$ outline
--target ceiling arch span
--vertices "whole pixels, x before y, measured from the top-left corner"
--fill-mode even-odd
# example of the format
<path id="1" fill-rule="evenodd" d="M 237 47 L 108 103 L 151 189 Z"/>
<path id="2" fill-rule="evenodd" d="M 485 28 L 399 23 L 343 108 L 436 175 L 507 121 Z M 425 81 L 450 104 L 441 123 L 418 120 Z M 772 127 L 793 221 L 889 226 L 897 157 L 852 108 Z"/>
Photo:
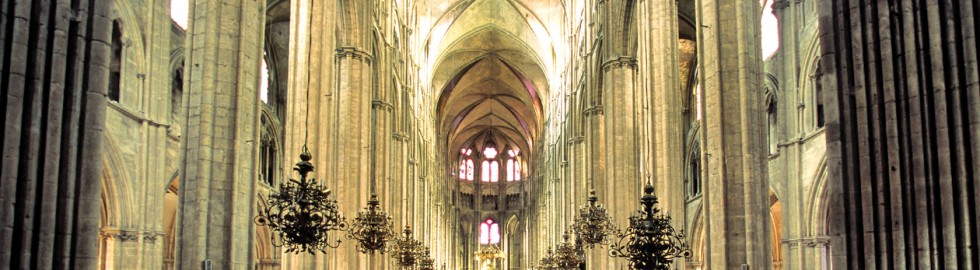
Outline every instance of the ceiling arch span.
<path id="1" fill-rule="evenodd" d="M 550 73 L 555 65 L 555 41 L 562 39 L 551 34 L 559 32 L 561 20 L 554 20 L 542 21 L 541 16 L 549 18 L 559 18 L 564 16 L 563 3 L 557 0 L 462 0 L 449 4 L 453 1 L 435 1 L 434 5 L 450 7 L 438 9 L 438 18 L 433 21 L 425 42 L 428 61 L 431 71 L 433 66 L 437 66 L 447 55 L 460 48 L 459 41 L 469 39 L 469 36 L 486 28 L 495 28 L 524 45 L 523 51 L 532 56 Z M 484 43 L 493 46 L 500 45 L 500 43 Z"/>
<path id="2" fill-rule="evenodd" d="M 534 84 L 534 88 L 546 97 L 549 85 L 547 72 L 542 61 L 530 49 L 526 43 L 496 27 L 486 26 L 472 32 L 463 39 L 458 40 L 439 60 L 433 70 L 431 80 L 433 89 L 444 89 L 447 82 L 468 67 L 488 56 L 492 56 L 504 59 L 509 66 L 525 76 Z"/>
<path id="3" fill-rule="evenodd" d="M 493 140 L 499 145 L 505 143 L 515 146 L 525 152 L 533 150 L 534 141 L 540 134 L 543 118 L 540 96 L 536 87 L 530 79 L 499 56 L 494 54 L 489 54 L 463 67 L 450 79 L 446 81 L 438 101 L 437 112 L 440 133 L 447 135 L 446 147 L 452 153 L 463 147 L 470 147 L 474 142 L 483 143 L 476 137 L 487 134 L 497 134 L 486 138 Z"/>

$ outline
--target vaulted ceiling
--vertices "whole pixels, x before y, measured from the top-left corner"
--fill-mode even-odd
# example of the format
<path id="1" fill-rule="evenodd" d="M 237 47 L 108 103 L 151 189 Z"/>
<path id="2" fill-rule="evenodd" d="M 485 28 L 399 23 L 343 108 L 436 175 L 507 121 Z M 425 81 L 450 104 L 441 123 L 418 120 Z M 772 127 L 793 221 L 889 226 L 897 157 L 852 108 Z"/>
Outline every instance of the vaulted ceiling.
<path id="1" fill-rule="evenodd" d="M 427 40 L 428 57 L 431 70 L 431 87 L 441 90 L 437 111 L 439 131 L 445 136 L 446 149 L 452 154 L 465 147 L 483 148 L 484 143 L 492 141 L 498 145 L 498 149 L 508 146 L 520 149 L 525 155 L 534 150 L 534 142 L 541 134 L 544 106 L 541 99 L 547 96 L 549 78 L 556 65 L 553 33 L 548 29 L 558 29 L 561 16 L 561 5 L 559 1 L 545 0 L 517 1 L 513 0 L 472 0 L 441 3 L 440 16 L 432 18 L 432 27 Z M 550 21 L 540 20 L 542 14 L 554 19 Z"/>

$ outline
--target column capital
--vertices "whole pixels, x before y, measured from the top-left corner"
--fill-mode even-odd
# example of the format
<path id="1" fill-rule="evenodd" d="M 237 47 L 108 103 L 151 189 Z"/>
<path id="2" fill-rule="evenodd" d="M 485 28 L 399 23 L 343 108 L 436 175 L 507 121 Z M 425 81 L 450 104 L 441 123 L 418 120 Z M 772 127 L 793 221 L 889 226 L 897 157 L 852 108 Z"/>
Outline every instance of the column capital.
<path id="1" fill-rule="evenodd" d="M 99 234 L 100 237 L 107 240 L 112 239 L 116 239 L 121 242 L 125 242 L 136 241 L 139 239 L 139 231 L 131 230 L 126 230 L 115 228 L 108 227 L 102 229 Z"/>
<path id="2" fill-rule="evenodd" d="M 788 0 L 774 0 L 773 5 L 772 3 L 772 8 L 774 11 L 781 10 L 782 10 L 791 6 L 791 2 Z"/>
<path id="3" fill-rule="evenodd" d="M 584 116 L 601 115 L 603 114 L 603 106 L 601 105 L 596 105 L 590 107 L 583 111 Z"/>
<path id="4" fill-rule="evenodd" d="M 335 52 L 335 56 L 337 60 L 341 60 L 348 57 L 355 60 L 359 60 L 367 63 L 371 63 L 373 58 L 371 54 L 364 50 L 360 48 L 352 47 L 339 47 Z"/>
<path id="5" fill-rule="evenodd" d="M 608 60 L 602 64 L 602 69 L 605 73 L 613 69 L 623 68 L 636 69 L 637 67 L 637 61 L 635 57 L 629 56 L 619 56 Z"/>

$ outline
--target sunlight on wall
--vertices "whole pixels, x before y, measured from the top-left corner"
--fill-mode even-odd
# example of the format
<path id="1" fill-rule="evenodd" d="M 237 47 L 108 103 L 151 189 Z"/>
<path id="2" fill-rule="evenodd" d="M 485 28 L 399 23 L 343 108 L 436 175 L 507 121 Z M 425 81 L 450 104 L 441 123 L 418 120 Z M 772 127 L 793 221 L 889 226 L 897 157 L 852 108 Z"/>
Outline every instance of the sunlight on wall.
<path id="1" fill-rule="evenodd" d="M 187 29 L 189 6 L 188 0 L 171 0 L 171 6 L 170 4 L 171 12 L 170 14 L 173 21 L 183 29 Z"/>

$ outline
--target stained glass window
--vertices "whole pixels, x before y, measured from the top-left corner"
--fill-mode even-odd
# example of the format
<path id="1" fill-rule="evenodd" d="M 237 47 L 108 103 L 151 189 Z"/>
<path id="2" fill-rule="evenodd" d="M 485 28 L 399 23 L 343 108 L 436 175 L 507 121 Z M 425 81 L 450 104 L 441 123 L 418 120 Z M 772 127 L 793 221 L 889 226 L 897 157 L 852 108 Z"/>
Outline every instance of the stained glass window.
<path id="1" fill-rule="evenodd" d="M 500 242 L 500 238 L 499 225 L 492 219 L 488 219 L 480 224 L 480 244 L 496 244 Z"/>
<path id="2" fill-rule="evenodd" d="M 458 179 L 470 181 L 474 180 L 474 164 L 472 158 L 468 156 L 472 153 L 472 149 L 463 148 L 465 149 L 461 149 L 461 155 L 462 157 L 460 161 Z"/>
<path id="3" fill-rule="evenodd" d="M 484 182 L 498 182 L 499 176 L 499 165 L 498 161 L 494 160 L 486 160 L 482 162 L 481 170 L 482 174 L 481 180 Z"/>
<path id="4" fill-rule="evenodd" d="M 507 162 L 506 168 L 507 178 L 508 182 L 521 180 L 521 174 L 520 163 L 516 159 L 519 150 L 507 150 L 510 157 Z"/>

